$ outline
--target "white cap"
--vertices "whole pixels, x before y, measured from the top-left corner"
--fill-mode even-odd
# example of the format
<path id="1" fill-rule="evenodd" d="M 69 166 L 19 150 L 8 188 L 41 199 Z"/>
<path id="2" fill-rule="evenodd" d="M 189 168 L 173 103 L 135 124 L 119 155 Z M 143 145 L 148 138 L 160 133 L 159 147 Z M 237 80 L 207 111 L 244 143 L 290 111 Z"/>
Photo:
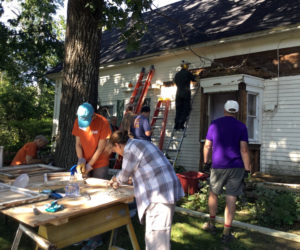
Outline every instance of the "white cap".
<path id="1" fill-rule="evenodd" d="M 187 61 L 183 60 L 181 61 L 181 65 L 190 65 L 191 63 Z"/>
<path id="2" fill-rule="evenodd" d="M 230 113 L 237 113 L 239 110 L 239 105 L 236 101 L 232 100 L 229 100 L 225 103 L 224 108 L 225 110 Z"/>

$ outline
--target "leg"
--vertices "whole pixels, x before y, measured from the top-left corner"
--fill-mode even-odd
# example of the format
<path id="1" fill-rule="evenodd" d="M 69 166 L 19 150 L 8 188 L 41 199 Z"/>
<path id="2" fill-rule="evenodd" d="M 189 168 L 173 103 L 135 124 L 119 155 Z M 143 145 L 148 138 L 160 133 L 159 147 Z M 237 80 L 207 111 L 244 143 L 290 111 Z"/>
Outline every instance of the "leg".
<path id="1" fill-rule="evenodd" d="M 210 217 L 209 222 L 207 222 L 203 225 L 202 229 L 209 232 L 214 233 L 212 234 L 216 233 L 215 220 L 216 215 L 217 211 L 218 201 L 218 196 L 214 193 L 211 190 L 210 192 L 208 202 Z"/>
<path id="2" fill-rule="evenodd" d="M 170 245 L 171 229 L 172 222 L 174 211 L 175 205 L 171 204 L 151 203 L 146 211 L 146 227 L 145 238 L 146 250 L 154 250 L 158 249 L 163 250 L 167 250 L 171 249 Z"/>
<path id="3" fill-rule="evenodd" d="M 218 199 L 217 195 L 210 191 L 208 203 L 209 208 L 210 216 L 216 216 L 218 203 Z"/>
<path id="4" fill-rule="evenodd" d="M 226 205 L 224 213 L 224 231 L 227 228 L 229 232 L 228 231 L 228 235 L 230 232 L 230 228 L 234 217 L 236 205 L 236 199 L 238 199 L 234 196 L 228 195 L 226 195 Z M 227 235 L 227 232 L 226 233 Z"/>

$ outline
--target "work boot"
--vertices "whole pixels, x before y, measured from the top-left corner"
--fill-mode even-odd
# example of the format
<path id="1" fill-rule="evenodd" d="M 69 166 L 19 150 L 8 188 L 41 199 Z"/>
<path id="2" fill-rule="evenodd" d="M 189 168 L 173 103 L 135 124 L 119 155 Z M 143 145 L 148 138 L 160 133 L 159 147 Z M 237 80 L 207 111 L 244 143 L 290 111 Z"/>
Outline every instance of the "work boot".
<path id="1" fill-rule="evenodd" d="M 224 244 L 226 244 L 231 242 L 236 239 L 235 238 L 231 233 L 229 235 L 225 235 L 223 234 L 221 238 L 221 242 Z"/>

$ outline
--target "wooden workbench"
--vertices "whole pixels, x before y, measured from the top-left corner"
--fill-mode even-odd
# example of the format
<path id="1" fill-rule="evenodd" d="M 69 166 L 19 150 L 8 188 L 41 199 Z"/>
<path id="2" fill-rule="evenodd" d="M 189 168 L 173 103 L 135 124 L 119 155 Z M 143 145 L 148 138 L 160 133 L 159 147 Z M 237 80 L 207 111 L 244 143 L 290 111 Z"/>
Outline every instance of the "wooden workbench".
<path id="1" fill-rule="evenodd" d="M 34 227 L 39 227 L 38 235 L 54 244 L 58 249 L 86 239 L 99 234 L 115 229 L 126 224 L 132 244 L 134 249 L 139 249 L 139 247 L 130 217 L 127 203 L 134 199 L 133 187 L 123 187 L 117 190 L 111 188 L 91 187 L 86 185 L 81 187 L 81 191 L 84 195 L 78 198 L 67 198 L 59 199 L 58 203 L 63 205 L 66 209 L 53 213 L 45 212 L 45 205 L 51 202 L 50 200 L 23 205 L 3 210 L 1 212 L 17 220 L 21 223 Z M 33 212 L 34 207 L 38 209 L 41 213 L 36 216 Z"/>

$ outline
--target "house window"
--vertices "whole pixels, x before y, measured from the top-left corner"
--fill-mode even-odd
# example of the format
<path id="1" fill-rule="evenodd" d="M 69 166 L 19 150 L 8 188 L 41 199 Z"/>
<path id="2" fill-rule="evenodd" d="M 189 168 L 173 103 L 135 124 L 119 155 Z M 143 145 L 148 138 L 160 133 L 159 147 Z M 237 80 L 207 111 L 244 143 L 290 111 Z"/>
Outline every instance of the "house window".
<path id="1" fill-rule="evenodd" d="M 100 107 L 98 112 L 103 116 L 108 119 L 109 117 L 113 115 L 113 105 L 104 105 L 106 106 L 102 106 Z"/>
<path id="2" fill-rule="evenodd" d="M 259 126 L 258 125 L 258 95 L 254 93 L 248 93 L 247 98 L 247 122 L 248 134 L 249 140 L 257 140 L 258 138 L 259 131 L 258 130 Z"/>

